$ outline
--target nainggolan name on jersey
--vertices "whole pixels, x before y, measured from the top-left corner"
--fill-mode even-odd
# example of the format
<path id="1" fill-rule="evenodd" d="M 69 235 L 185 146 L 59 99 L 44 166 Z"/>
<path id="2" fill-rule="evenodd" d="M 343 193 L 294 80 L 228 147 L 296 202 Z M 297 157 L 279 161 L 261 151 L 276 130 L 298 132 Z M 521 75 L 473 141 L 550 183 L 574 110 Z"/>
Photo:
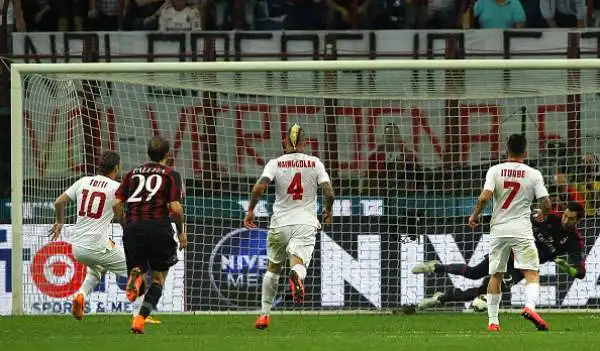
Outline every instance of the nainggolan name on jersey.
<path id="1" fill-rule="evenodd" d="M 280 168 L 315 168 L 316 166 L 316 162 L 312 160 L 284 160 L 282 161 L 278 161 L 277 163 L 277 167 Z"/>

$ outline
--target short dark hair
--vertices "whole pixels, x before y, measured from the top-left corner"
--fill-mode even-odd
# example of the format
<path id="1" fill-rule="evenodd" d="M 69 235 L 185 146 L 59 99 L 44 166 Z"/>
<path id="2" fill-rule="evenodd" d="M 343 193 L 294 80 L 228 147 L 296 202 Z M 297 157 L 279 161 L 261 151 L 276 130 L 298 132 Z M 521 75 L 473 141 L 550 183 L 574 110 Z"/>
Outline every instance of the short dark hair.
<path id="1" fill-rule="evenodd" d="M 567 209 L 576 213 L 577 213 L 578 219 L 580 219 L 584 217 L 585 215 L 585 211 L 583 206 L 579 203 L 575 201 L 569 201 L 567 204 Z"/>
<path id="2" fill-rule="evenodd" d="M 524 154 L 526 150 L 527 142 L 525 136 L 522 134 L 512 134 L 508 139 L 507 146 L 508 152 L 511 154 L 515 156 L 519 156 Z"/>
<path id="3" fill-rule="evenodd" d="M 149 142 L 147 152 L 149 157 L 151 161 L 155 162 L 159 162 L 165 159 L 170 149 L 170 143 L 165 139 L 159 136 L 154 136 Z"/>
<path id="4" fill-rule="evenodd" d="M 99 163 L 99 172 L 103 175 L 107 175 L 114 171 L 117 166 L 118 166 L 120 162 L 120 158 L 119 154 L 113 151 L 106 151 L 102 153 L 100 162 Z"/>

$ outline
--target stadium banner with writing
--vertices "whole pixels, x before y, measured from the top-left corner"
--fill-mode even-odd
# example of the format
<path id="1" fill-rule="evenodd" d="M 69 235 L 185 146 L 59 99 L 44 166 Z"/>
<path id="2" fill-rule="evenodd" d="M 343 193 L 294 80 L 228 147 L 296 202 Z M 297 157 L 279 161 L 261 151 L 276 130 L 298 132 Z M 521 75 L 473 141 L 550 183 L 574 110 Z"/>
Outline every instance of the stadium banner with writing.
<path id="1" fill-rule="evenodd" d="M 433 217 L 447 217 L 468 216 L 475 202 L 475 197 L 466 197 L 446 195 L 437 193 L 424 192 L 411 194 L 409 198 L 346 197 L 340 196 L 334 201 L 333 210 L 333 217 L 376 217 L 397 215 L 402 216 L 406 215 L 407 209 L 417 209 L 422 216 Z M 205 217 L 239 219 L 245 215 L 249 205 L 248 197 L 211 198 L 187 196 L 185 202 L 186 222 L 202 221 Z M 40 224 L 46 224 L 53 223 L 55 215 L 53 201 L 38 201 L 26 199 L 23 203 L 23 218 L 25 223 L 34 222 Z M 272 213 L 273 196 L 267 196 L 258 202 L 255 211 L 255 216 L 259 218 L 269 217 Z M 10 215 L 11 204 L 10 199 L 0 199 L 0 223 L 10 224 Z M 75 213 L 73 204 L 67 208 L 66 214 L 68 218 Z M 488 205 L 484 210 L 484 214 L 489 214 L 492 205 Z M 320 199 L 316 202 L 319 213 L 322 206 Z"/>
<path id="2" fill-rule="evenodd" d="M 283 32 L 177 33 L 135 32 L 87 33 L 13 33 L 13 49 L 18 58 L 30 57 L 25 61 L 62 62 L 77 62 L 82 60 L 84 40 L 91 39 L 98 44 L 100 61 L 171 61 L 202 60 L 206 38 L 214 39 L 217 60 L 296 59 L 317 59 L 322 57 L 327 43 L 334 42 L 338 55 L 362 53 L 368 58 L 422 59 L 444 57 L 447 35 L 455 34 L 465 58 L 519 57 L 528 58 L 567 57 L 567 48 L 576 45 L 582 57 L 597 57 L 600 32 L 591 29 L 574 32 L 567 30 L 513 32 L 497 30 L 475 31 Z M 112 82 L 111 89 L 99 89 L 96 106 L 101 106 L 98 119 L 101 124 L 102 138 L 94 138 L 95 146 L 122 150 L 122 162 L 125 169 L 144 161 L 146 140 L 156 133 L 175 139 L 174 161 L 176 166 L 186 178 L 192 178 L 208 169 L 203 153 L 208 149 L 204 128 L 194 128 L 195 123 L 202 124 L 202 99 L 177 89 L 177 80 L 194 78 L 172 76 L 175 98 L 165 102 L 164 93 L 156 94 L 142 87 Z M 335 110 L 341 177 L 355 177 L 364 166 L 369 155 L 380 142 L 384 124 L 393 122 L 399 125 L 406 144 L 414 148 L 424 165 L 434 167 L 442 160 L 446 132 L 442 121 L 446 109 L 443 97 L 442 71 L 417 73 L 407 72 L 406 86 L 435 92 L 435 99 L 403 100 L 338 99 Z M 313 139 L 309 147 L 315 155 L 323 154 L 325 140 L 323 118 L 325 111 L 322 99 L 298 98 L 252 97 L 250 104 L 244 95 L 220 91 L 216 106 L 210 106 L 216 112 L 217 162 L 223 175 L 256 177 L 267 159 L 280 153 L 282 136 L 289 121 L 299 121 Z M 525 116 L 531 157 L 535 158 L 548 140 L 567 139 L 567 99 L 563 87 L 567 86 L 566 75 L 555 72 L 539 72 L 548 86 L 557 86 L 556 94 L 545 98 L 503 98 L 479 99 L 481 91 L 470 91 L 472 98 L 458 101 L 457 111 L 461 111 L 461 164 L 472 165 L 499 157 L 501 139 L 522 129 L 519 116 Z M 81 115 L 80 108 L 65 109 L 66 102 L 59 106 L 53 102 L 57 93 L 74 97 L 78 86 L 76 81 L 57 85 L 37 84 L 24 102 L 25 120 L 24 145 L 36 145 L 25 161 L 25 175 L 32 177 L 64 177 L 67 170 L 77 173 L 83 160 L 82 146 L 83 136 L 73 134 L 73 138 L 55 138 L 54 135 L 68 135 Z M 600 101 L 593 93 L 581 97 L 582 148 L 585 152 L 600 153 L 600 144 L 594 142 L 600 134 L 596 113 L 600 108 Z M 290 78 L 296 84 L 310 88 L 315 84 L 315 74 L 299 72 L 288 76 L 277 74 L 254 75 L 257 86 L 270 86 L 273 80 Z M 337 77 L 337 86 L 359 91 L 367 89 L 367 79 L 357 72 L 341 72 Z M 523 82 L 523 75 L 485 71 L 485 80 L 497 89 L 513 80 Z M 466 72 L 465 88 L 482 81 L 481 72 Z M 383 74 L 372 76 L 374 86 L 388 85 Z M 128 99 L 115 99 L 114 89 L 127 92 Z M 130 134 L 131 122 L 136 120 L 136 133 Z M 230 91 L 244 90 L 233 83 Z M 48 99 L 43 102 L 31 100 Z"/>
<path id="3" fill-rule="evenodd" d="M 24 308 L 26 314 L 71 314 L 71 298 L 77 292 L 86 276 L 86 268 L 74 259 L 68 239 L 72 227 L 68 226 L 64 229 L 62 238 L 67 241 L 50 242 L 47 235 L 50 225 L 24 225 L 23 232 L 24 250 L 23 254 Z M 124 292 L 127 279 L 108 272 L 97 287 L 88 297 L 85 308 L 85 313 L 114 313 L 119 312 L 132 313 L 132 305 L 127 299 Z M 11 280 L 11 225 L 0 225 L 0 266 L 5 274 L 0 274 L 0 315 L 11 314 L 12 287 Z M 171 270 L 166 282 L 158 307 L 158 311 L 181 312 L 184 307 L 184 253 L 179 252 L 179 261 Z M 111 238 L 121 248 L 122 228 L 115 224 L 112 228 Z"/>
<path id="4" fill-rule="evenodd" d="M 424 260 L 438 260 L 445 264 L 460 263 L 475 265 L 481 261 L 489 248 L 488 228 L 471 232 L 462 221 L 445 221 L 405 224 L 374 220 L 367 224 L 336 224 L 325 226 L 318 236 L 314 257 L 310 264 L 305 284 L 307 299 L 301 308 L 314 309 L 394 309 L 404 305 L 416 304 L 421 299 L 445 288 L 468 289 L 482 283 L 482 279 L 476 281 L 457 276 L 443 274 L 431 275 L 415 275 L 410 272 L 415 264 Z M 194 260 L 187 260 L 186 290 L 186 310 L 259 310 L 262 276 L 267 267 L 266 244 L 267 231 L 263 229 L 247 230 L 230 221 L 206 222 L 194 228 L 194 235 L 189 235 L 194 249 Z M 596 240 L 598 224 L 597 220 L 584 220 L 582 224 L 582 234 L 585 238 L 587 265 L 587 276 L 579 281 L 559 272 L 554 262 L 544 264 L 541 269 L 540 306 L 555 308 L 582 308 L 599 306 L 600 288 L 597 282 L 600 277 L 600 242 Z M 275 308 L 293 308 L 285 273 L 281 277 Z M 504 306 L 522 307 L 524 283 L 512 285 L 510 292 L 504 295 Z M 258 228 L 266 228 L 265 222 Z M 466 307 L 461 304 L 454 307 Z"/>

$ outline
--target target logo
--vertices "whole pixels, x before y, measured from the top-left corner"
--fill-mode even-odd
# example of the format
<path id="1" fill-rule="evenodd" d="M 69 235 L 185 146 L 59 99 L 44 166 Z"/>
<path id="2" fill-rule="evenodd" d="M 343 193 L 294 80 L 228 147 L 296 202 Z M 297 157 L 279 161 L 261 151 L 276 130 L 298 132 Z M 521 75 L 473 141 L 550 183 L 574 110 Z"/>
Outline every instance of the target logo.
<path id="1" fill-rule="evenodd" d="M 70 244 L 66 242 L 51 242 L 40 249 L 35 255 L 32 262 L 31 271 L 33 280 L 40 291 L 50 297 L 59 298 L 63 298 L 73 295 L 80 287 L 86 275 L 86 270 L 85 266 L 76 261 L 72 254 L 72 248 Z"/>

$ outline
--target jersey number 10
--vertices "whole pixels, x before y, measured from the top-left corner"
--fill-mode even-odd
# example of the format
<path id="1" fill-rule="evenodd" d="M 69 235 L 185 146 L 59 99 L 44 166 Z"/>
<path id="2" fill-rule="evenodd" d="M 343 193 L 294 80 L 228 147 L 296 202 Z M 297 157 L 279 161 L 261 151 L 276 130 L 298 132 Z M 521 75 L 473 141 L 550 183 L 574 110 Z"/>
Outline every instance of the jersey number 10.
<path id="1" fill-rule="evenodd" d="M 88 189 L 84 189 L 82 192 L 82 199 L 78 214 L 79 217 L 86 217 L 94 219 L 100 219 L 103 213 L 106 200 L 106 194 L 102 192 L 95 191 L 90 194 Z M 96 199 L 99 199 L 98 205 L 95 211 L 93 209 L 93 205 Z"/>

